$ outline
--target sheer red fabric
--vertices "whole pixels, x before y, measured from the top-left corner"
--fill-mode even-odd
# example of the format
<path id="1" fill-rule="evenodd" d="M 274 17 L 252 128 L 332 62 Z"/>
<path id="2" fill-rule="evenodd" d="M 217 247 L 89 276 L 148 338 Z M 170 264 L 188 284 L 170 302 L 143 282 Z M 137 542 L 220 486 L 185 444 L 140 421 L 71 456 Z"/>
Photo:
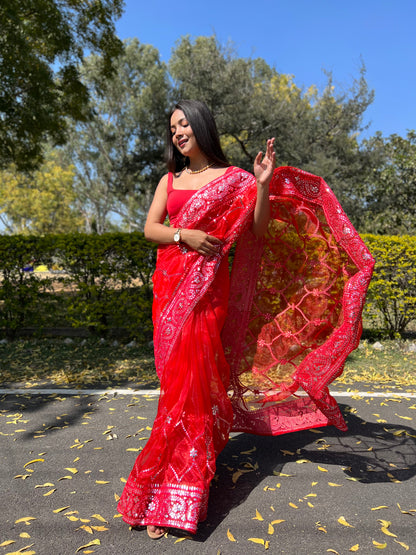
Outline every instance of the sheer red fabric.
<path id="1" fill-rule="evenodd" d="M 323 180 L 292 168 L 281 168 L 275 171 L 271 186 L 272 218 L 266 238 L 257 241 L 249 230 L 256 198 L 256 185 L 253 175 L 235 167 L 193 194 L 172 222 L 174 226 L 201 229 L 223 240 L 222 250 L 217 256 L 206 258 L 180 244 L 160 247 L 154 278 L 154 334 L 156 367 L 161 384 L 158 411 L 149 441 L 137 459 L 117 507 L 125 521 L 132 525 L 156 524 L 196 532 L 197 524 L 206 517 L 209 485 L 214 475 L 216 458 L 227 442 L 231 429 L 263 434 L 276 434 L 332 423 L 344 430 L 345 425 L 335 400 L 328 394 L 328 385 L 341 371 L 346 357 L 359 341 L 361 311 L 373 264 L 372 258 Z M 238 241 L 230 286 L 227 254 L 234 241 Z M 304 396 L 293 397 L 299 387 L 303 388 Z"/>

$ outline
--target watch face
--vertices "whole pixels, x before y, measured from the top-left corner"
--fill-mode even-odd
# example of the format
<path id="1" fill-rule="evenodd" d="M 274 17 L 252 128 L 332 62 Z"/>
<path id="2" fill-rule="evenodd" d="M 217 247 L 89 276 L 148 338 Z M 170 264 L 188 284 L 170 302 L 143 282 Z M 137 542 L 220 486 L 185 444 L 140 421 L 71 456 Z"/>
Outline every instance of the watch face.
<path id="1" fill-rule="evenodd" d="M 174 240 L 175 242 L 179 242 L 180 240 L 180 233 L 177 231 L 174 235 Z"/>

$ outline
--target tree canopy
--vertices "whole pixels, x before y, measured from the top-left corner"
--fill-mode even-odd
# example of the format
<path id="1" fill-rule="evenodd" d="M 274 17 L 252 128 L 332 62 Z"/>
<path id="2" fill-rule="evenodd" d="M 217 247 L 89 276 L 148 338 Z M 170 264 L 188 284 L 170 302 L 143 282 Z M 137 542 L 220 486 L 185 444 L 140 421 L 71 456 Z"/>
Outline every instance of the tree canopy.
<path id="1" fill-rule="evenodd" d="M 101 72 L 106 75 L 111 74 L 112 59 L 121 52 L 122 44 L 115 34 L 114 22 L 122 13 L 123 0 L 92 0 L 86 3 L 75 0 L 4 0 L 0 5 L 0 168 L 12 163 L 20 170 L 29 170 L 37 167 L 41 161 L 44 143 L 62 144 L 66 141 L 67 117 L 85 121 L 88 117 L 87 109 L 88 91 L 79 74 L 79 65 L 85 50 L 99 53 L 101 57 Z"/>
<path id="2" fill-rule="evenodd" d="M 73 166 L 74 176 L 71 187 L 75 194 L 74 202 L 87 231 L 103 232 L 112 228 L 114 222 L 125 229 L 141 228 L 155 188 L 165 169 L 163 157 L 167 113 L 175 100 L 191 98 L 204 100 L 215 115 L 225 152 L 231 163 L 251 171 L 254 158 L 269 137 L 276 137 L 277 165 L 292 165 L 322 176 L 334 191 L 354 225 L 361 231 L 388 233 L 416 233 L 416 217 L 412 195 L 415 184 L 416 133 L 410 131 L 406 139 L 395 135 L 386 139 L 379 134 L 365 141 L 359 140 L 366 110 L 374 98 L 366 82 L 364 65 L 350 85 L 336 86 L 330 72 L 322 91 L 313 85 L 306 88 L 297 85 L 294 76 L 280 73 L 260 58 L 241 58 L 228 46 L 221 45 L 215 37 L 182 37 L 177 43 L 167 64 L 161 61 L 157 49 L 133 39 L 121 45 L 113 34 L 113 19 L 121 11 L 121 1 L 93 1 L 85 5 L 76 1 L 50 2 L 39 0 L 33 13 L 29 9 L 32 4 L 25 0 L 19 4 L 11 1 L 11 9 L 0 7 L 0 17 L 11 20 L 14 13 L 19 23 L 16 41 L 19 55 L 13 63 L 11 45 L 0 52 L 0 71 L 10 72 L 4 91 L 0 91 L 0 140 L 0 160 L 8 175 L 36 167 L 45 144 L 67 143 L 62 152 Z M 44 26 L 39 27 L 39 41 L 35 40 L 36 22 L 43 4 L 50 6 Z M 49 44 L 48 32 L 56 17 L 57 39 Z M 27 49 L 23 42 L 25 25 L 30 29 Z M 19 86 L 15 102 L 9 99 L 14 86 Z M 87 58 L 81 58 L 86 47 L 91 51 Z M 42 86 L 42 75 L 50 85 Z M 20 77 L 27 71 L 27 81 Z M 116 53 L 110 63 L 110 52 Z"/>
<path id="3" fill-rule="evenodd" d="M 362 230 L 374 233 L 395 235 L 406 234 L 416 234 L 416 205 L 415 201 L 416 181 L 416 130 L 408 131 L 406 138 L 394 134 L 384 139 L 380 132 L 367 141 L 364 146 L 372 156 L 373 162 L 371 169 L 362 185 L 362 192 L 364 203 L 361 225 Z"/>

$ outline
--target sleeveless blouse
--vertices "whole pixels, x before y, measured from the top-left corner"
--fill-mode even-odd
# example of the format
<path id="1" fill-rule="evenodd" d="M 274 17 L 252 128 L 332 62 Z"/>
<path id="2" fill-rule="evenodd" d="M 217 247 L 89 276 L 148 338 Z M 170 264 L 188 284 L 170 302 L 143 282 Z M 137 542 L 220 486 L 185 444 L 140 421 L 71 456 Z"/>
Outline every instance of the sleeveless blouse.
<path id="1" fill-rule="evenodd" d="M 168 196 L 167 203 L 167 211 L 170 219 L 175 219 L 178 214 L 183 206 L 199 189 L 177 189 L 173 188 L 173 173 L 169 171 L 168 177 L 167 192 Z M 227 174 L 231 170 L 233 166 L 229 166 L 224 174 Z"/>

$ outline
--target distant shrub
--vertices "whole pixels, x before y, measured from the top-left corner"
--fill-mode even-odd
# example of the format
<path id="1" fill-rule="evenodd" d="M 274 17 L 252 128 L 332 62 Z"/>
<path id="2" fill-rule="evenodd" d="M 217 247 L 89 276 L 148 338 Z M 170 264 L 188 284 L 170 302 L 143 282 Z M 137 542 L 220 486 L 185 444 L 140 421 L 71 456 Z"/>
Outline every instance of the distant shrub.
<path id="1" fill-rule="evenodd" d="M 370 284 L 364 313 L 375 322 L 381 319 L 381 329 L 392 337 L 402 334 L 410 323 L 416 319 L 416 236 L 380 236 L 367 234 L 363 238 L 376 261 L 373 277 Z"/>
<path id="2" fill-rule="evenodd" d="M 95 333 L 105 333 L 112 328 L 118 328 L 135 337 L 151 337 L 152 328 L 151 313 L 152 296 L 151 279 L 155 266 L 156 250 L 140 233 L 111 233 L 100 235 L 75 234 L 65 235 L 50 235 L 43 237 L 3 236 L 0 240 L 0 325 L 10 336 L 21 327 L 34 327 L 40 330 L 57 322 L 76 327 L 84 327 Z M 52 272 L 45 275 L 30 271 L 30 266 L 35 267 L 40 264 L 46 265 Z"/>

